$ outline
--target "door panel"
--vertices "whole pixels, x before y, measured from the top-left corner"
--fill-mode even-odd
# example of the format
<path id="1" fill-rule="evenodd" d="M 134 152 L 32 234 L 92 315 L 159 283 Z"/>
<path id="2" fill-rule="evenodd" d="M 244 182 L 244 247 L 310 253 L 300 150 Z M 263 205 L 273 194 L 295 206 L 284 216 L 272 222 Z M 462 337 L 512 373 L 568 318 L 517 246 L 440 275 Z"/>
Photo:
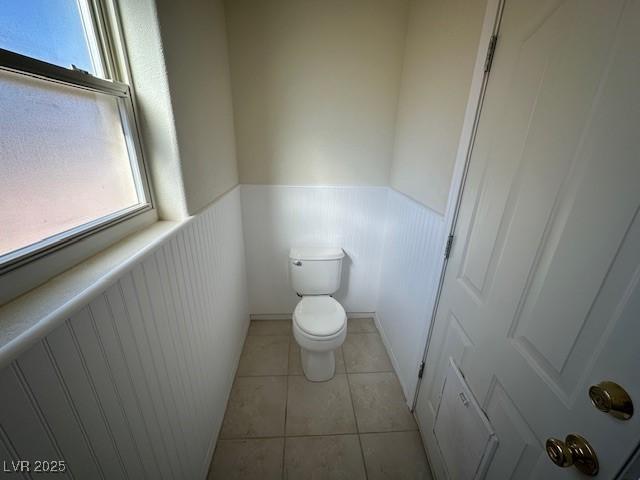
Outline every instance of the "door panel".
<path id="1" fill-rule="evenodd" d="M 640 314 L 638 303 L 640 174 L 640 54 L 640 1 L 549 1 L 506 0 L 500 27 L 499 41 L 479 123 L 456 228 L 456 242 L 448 264 L 416 410 L 436 474 L 444 475 L 432 429 L 448 358 L 452 355 L 497 431 L 501 442 L 488 478 L 575 478 L 576 469 L 561 469 L 548 461 L 544 448 L 545 438 L 577 433 L 589 439 L 601 460 L 601 478 L 612 478 L 640 439 L 638 415 L 627 422 L 616 421 L 592 407 L 587 395 L 588 385 L 608 379 L 622 383 L 640 401 L 640 376 L 636 375 L 640 356 L 632 347 L 640 333 L 640 322 L 630 319 Z"/>
<path id="2" fill-rule="evenodd" d="M 433 385 L 443 386 L 449 357 L 452 357 L 457 365 L 463 364 L 465 356 L 472 347 L 471 341 L 460 325 L 459 320 L 451 313 L 446 326 L 447 330 L 444 336 L 443 345 L 440 351 L 440 356 L 436 361 L 438 366 L 434 370 Z M 431 409 L 430 414 L 435 416 L 441 393 L 441 389 L 435 389 L 431 388 L 429 392 L 428 408 Z"/>
<path id="3" fill-rule="evenodd" d="M 493 419 L 493 425 L 499 438 L 508 438 L 509 442 L 503 444 L 496 454 L 487 475 L 491 478 L 501 479 L 514 478 L 526 478 L 540 458 L 543 452 L 534 434 L 521 414 L 500 383 L 494 380 L 487 398 L 485 410 L 488 416 Z"/>

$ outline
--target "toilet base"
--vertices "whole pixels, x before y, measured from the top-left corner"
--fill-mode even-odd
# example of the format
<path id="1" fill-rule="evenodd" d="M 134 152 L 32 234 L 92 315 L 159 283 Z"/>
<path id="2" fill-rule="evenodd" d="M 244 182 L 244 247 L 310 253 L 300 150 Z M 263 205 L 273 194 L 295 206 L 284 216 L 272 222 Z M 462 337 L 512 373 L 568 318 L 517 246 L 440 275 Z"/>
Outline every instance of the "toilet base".
<path id="1" fill-rule="evenodd" d="M 333 378 L 335 373 L 335 350 L 331 350 L 323 352 L 317 352 L 301 349 L 301 361 L 304 374 L 307 379 L 314 382 L 320 382 L 327 381 Z"/>
<path id="2" fill-rule="evenodd" d="M 293 330 L 294 338 L 300 347 L 302 368 L 305 376 L 308 380 L 315 382 L 327 381 L 334 377 L 335 371 L 335 352 L 344 342 L 346 338 L 346 316 L 341 330 L 330 336 L 324 337 L 314 337 L 301 330 L 294 318 L 293 322 Z"/>

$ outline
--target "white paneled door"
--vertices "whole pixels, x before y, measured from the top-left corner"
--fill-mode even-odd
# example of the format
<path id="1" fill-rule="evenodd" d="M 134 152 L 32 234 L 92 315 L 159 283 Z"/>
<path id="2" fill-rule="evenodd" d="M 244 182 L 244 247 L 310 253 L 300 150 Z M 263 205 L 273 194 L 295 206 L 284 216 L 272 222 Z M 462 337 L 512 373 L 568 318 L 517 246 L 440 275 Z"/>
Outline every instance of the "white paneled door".
<path id="1" fill-rule="evenodd" d="M 437 478 L 448 478 L 432 428 L 449 356 L 457 363 L 499 437 L 499 447 L 488 472 L 488 478 L 570 479 L 583 477 L 575 467 L 557 467 L 545 453 L 545 440 L 577 434 L 588 440 L 598 456 L 601 479 L 614 479 L 640 440 L 640 412 L 624 422 L 594 408 L 588 395 L 589 387 L 607 379 L 623 386 L 640 407 L 640 57 L 640 1 L 608 0 L 506 0 L 500 27 L 498 45 L 478 127 L 438 311 L 416 409 Z"/>

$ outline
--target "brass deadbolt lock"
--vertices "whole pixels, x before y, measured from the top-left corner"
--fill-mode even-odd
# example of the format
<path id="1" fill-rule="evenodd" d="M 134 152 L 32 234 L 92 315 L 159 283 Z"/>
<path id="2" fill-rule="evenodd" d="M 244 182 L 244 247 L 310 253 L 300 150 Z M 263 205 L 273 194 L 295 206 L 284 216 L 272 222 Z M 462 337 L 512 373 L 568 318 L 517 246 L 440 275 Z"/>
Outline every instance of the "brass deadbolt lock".
<path id="1" fill-rule="evenodd" d="M 631 399 L 627 392 L 618 384 L 610 381 L 604 381 L 589 388 L 589 396 L 594 406 L 599 410 L 621 420 L 627 420 L 631 418 L 633 414 L 633 404 Z"/>
<path id="2" fill-rule="evenodd" d="M 569 434 L 564 441 L 550 437 L 546 442 L 546 451 L 550 459 L 557 465 L 564 468 L 574 466 L 583 474 L 591 476 L 595 476 L 599 470 L 599 463 L 595 452 L 588 442 L 581 436 L 574 434 Z"/>

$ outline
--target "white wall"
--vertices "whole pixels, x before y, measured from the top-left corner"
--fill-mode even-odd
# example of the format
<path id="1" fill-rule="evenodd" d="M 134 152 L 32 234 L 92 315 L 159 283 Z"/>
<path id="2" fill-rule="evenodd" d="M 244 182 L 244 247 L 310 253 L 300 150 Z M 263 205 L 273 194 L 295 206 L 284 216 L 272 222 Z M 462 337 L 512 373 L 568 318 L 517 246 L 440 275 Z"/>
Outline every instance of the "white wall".
<path id="1" fill-rule="evenodd" d="M 229 42 L 240 182 L 246 184 L 330 185 L 387 185 L 392 153 L 396 108 L 406 26 L 407 0 L 226 0 L 225 4 Z"/>
<path id="2" fill-rule="evenodd" d="M 184 186 L 177 142 L 174 116 L 170 98 L 166 67 L 157 15 L 155 0 L 140 0 L 133 2 L 118 0 L 118 5 L 122 27 L 122 33 L 130 66 L 131 80 L 135 89 L 137 116 L 144 149 L 145 159 L 150 171 L 152 184 L 155 195 L 155 206 L 161 219 L 170 220 L 179 220 L 188 216 Z"/>
<path id="3" fill-rule="evenodd" d="M 230 77 L 224 7 L 221 0 L 156 0 L 169 86 L 174 117 L 188 212 L 192 215 L 238 184 Z"/>
<path id="4" fill-rule="evenodd" d="M 392 187 L 410 196 L 439 213 L 445 212 L 448 195 L 471 82 L 472 72 L 477 51 L 486 0 L 412 0 L 410 4 L 408 28 L 398 108 L 395 143 L 390 182 Z"/>
<path id="5" fill-rule="evenodd" d="M 247 292 L 239 187 L 223 197 L 134 265 L 113 284 L 52 331 L 0 372 L 2 399 L 0 411 L 0 456 L 5 459 L 64 459 L 75 478 L 205 478 L 215 440 L 221 423 L 248 324 Z"/>
<path id="6" fill-rule="evenodd" d="M 417 381 L 418 366 L 424 349 L 443 258 L 444 220 L 441 215 L 395 190 L 383 187 L 334 187 L 241 185 L 250 313 L 258 315 L 291 315 L 299 299 L 291 287 L 289 276 L 288 252 L 291 246 L 341 246 L 347 254 L 342 288 L 334 297 L 350 312 L 375 312 L 379 328 L 408 402 L 412 401 Z"/>
<path id="7" fill-rule="evenodd" d="M 389 192 L 380 275 L 379 298 L 376 310 L 378 326 L 401 384 L 408 403 L 412 402 L 417 382 L 418 366 L 422 356 L 429 327 L 443 258 L 444 228 L 444 220 L 442 216 L 402 194 L 390 189 Z"/>
<path id="8" fill-rule="evenodd" d="M 119 0 L 118 4 L 137 103 L 146 161 L 150 168 L 152 181 L 156 195 L 155 201 L 161 219 L 179 220 L 198 211 L 238 184 L 238 173 L 235 155 L 235 140 L 225 18 L 222 0 L 137 0 L 133 2 Z"/>
<path id="9" fill-rule="evenodd" d="M 243 184 L 242 192 L 251 314 L 290 314 L 298 300 L 289 283 L 287 253 L 291 245 L 338 245 L 344 247 L 351 259 L 343 290 L 336 296 L 349 312 L 376 312 L 380 329 L 409 402 L 416 387 L 418 364 L 424 347 L 442 260 L 443 222 L 480 33 L 486 0 L 324 0 L 226 0 L 237 145 L 240 178 Z M 364 189 L 356 185 L 389 185 L 417 201 L 388 188 Z M 317 185 L 308 189 L 298 185 Z"/>
<path id="10" fill-rule="evenodd" d="M 343 248 L 347 254 L 344 263 L 342 288 L 334 297 L 350 312 L 372 312 L 376 310 L 379 274 L 387 196 L 387 189 L 376 187 L 306 187 L 242 185 L 242 203 L 246 250 L 250 311 L 254 314 L 291 314 L 299 299 L 290 285 L 288 266 L 288 252 L 291 246 L 338 246 Z"/>

